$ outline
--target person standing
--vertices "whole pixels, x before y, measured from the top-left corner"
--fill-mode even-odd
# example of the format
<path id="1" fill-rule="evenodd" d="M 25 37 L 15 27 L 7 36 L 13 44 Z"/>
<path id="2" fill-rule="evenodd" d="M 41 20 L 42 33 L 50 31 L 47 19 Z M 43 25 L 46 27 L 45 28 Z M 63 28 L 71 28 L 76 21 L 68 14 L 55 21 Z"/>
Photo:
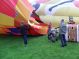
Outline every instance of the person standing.
<path id="1" fill-rule="evenodd" d="M 74 20 L 73 22 L 73 17 L 71 16 L 69 16 L 69 20 L 68 24 L 75 24 Z"/>
<path id="2" fill-rule="evenodd" d="M 25 24 L 23 20 L 20 25 L 20 32 L 22 36 L 24 41 L 24 45 L 26 46 L 27 45 L 27 41 L 28 39 L 27 37 L 28 33 L 27 35 L 28 31 L 28 27 L 29 29 L 28 24 Z"/>
<path id="3" fill-rule="evenodd" d="M 60 33 L 61 45 L 62 47 L 67 46 L 66 37 L 65 39 L 66 30 L 66 26 L 64 22 L 64 19 L 62 19 L 60 24 L 59 35 Z"/>

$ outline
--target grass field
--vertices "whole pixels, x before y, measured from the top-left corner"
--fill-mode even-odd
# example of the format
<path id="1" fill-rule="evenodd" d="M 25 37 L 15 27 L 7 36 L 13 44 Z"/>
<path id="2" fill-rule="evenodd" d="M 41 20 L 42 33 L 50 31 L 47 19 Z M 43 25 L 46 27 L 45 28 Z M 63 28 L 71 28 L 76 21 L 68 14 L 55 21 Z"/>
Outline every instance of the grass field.
<path id="1" fill-rule="evenodd" d="M 58 42 L 53 43 L 49 41 L 48 42 L 47 36 L 41 36 L 35 37 L 31 36 L 33 37 L 29 36 L 28 40 L 29 38 L 27 47 L 24 47 L 23 40 L 21 37 L 9 36 L 0 36 L 0 59 L 79 59 L 79 43 L 68 42 L 68 46 L 63 48 L 61 47 L 60 46 L 60 40 L 56 41 Z"/>

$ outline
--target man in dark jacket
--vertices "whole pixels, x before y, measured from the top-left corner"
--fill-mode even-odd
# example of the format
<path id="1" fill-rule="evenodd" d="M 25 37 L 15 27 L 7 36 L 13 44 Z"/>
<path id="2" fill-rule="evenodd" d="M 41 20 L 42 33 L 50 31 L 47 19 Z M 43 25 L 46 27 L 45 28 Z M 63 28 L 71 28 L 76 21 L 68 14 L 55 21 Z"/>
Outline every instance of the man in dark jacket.
<path id="1" fill-rule="evenodd" d="M 20 31 L 22 35 L 24 41 L 25 47 L 27 44 L 27 38 L 28 40 L 27 36 L 28 28 L 29 28 L 27 23 L 26 25 L 23 20 L 20 25 Z"/>

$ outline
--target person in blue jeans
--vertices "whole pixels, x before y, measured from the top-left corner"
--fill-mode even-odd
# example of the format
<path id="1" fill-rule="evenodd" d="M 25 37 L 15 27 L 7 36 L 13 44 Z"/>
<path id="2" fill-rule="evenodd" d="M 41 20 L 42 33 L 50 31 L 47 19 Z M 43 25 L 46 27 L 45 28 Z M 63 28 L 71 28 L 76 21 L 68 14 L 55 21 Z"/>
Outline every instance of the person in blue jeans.
<path id="1" fill-rule="evenodd" d="M 28 24 L 25 24 L 24 21 L 22 21 L 20 27 L 20 31 L 22 35 L 24 42 L 25 47 L 27 44 L 28 36 L 27 38 L 28 33 L 27 35 L 28 31 L 28 27 L 29 28 Z"/>
<path id="2" fill-rule="evenodd" d="M 60 24 L 60 28 L 59 32 L 61 41 L 61 45 L 62 47 L 67 46 L 66 37 L 65 39 L 66 30 L 66 26 L 64 22 L 64 19 L 62 19 Z"/>

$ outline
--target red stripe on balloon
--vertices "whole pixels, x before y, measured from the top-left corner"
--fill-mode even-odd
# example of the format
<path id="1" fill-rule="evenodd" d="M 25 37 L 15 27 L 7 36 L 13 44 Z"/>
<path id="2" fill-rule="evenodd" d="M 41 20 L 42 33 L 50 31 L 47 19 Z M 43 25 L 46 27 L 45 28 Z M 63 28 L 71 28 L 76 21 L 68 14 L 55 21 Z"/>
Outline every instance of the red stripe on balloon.
<path id="1" fill-rule="evenodd" d="M 16 12 L 15 7 L 18 1 L 19 0 L 0 0 L 0 13 L 3 13 L 9 16 L 14 17 L 16 16 Z"/>

